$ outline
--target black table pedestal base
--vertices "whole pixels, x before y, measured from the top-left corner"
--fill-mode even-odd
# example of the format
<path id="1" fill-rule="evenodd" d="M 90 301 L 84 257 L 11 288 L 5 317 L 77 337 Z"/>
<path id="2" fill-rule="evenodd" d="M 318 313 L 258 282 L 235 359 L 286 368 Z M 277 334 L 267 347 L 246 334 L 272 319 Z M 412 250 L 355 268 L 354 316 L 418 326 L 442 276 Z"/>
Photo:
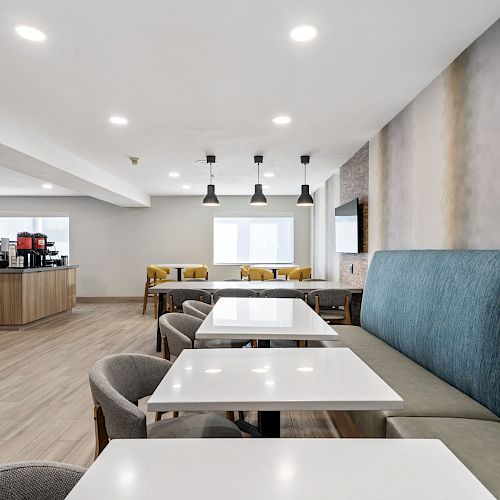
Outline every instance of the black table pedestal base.
<path id="1" fill-rule="evenodd" d="M 255 426 L 243 420 L 239 420 L 235 422 L 239 429 L 255 438 L 280 438 L 280 411 L 258 411 L 258 426 Z"/>

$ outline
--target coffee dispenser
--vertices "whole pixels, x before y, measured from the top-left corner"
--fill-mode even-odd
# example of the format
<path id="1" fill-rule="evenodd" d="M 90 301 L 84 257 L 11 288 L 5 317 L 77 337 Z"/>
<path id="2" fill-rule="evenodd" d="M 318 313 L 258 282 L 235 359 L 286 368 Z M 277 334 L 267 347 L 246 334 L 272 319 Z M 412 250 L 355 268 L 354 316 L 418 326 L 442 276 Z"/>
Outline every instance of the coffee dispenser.
<path id="1" fill-rule="evenodd" d="M 47 235 L 42 233 L 33 233 L 32 236 L 32 254 L 31 267 L 45 267 L 46 263 L 47 247 Z"/>
<path id="2" fill-rule="evenodd" d="M 33 245 L 33 238 L 31 233 L 27 232 L 18 232 L 17 235 L 17 255 L 23 258 L 23 267 L 32 267 L 30 258 L 32 253 Z"/>

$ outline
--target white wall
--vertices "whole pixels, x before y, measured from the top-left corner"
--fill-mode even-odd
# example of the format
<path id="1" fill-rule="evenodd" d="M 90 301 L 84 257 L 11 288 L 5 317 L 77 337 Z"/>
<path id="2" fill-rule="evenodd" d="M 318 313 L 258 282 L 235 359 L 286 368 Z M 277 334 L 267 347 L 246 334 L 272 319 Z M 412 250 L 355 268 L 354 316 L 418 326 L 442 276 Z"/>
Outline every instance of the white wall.
<path id="1" fill-rule="evenodd" d="M 140 296 L 143 292 L 146 266 L 151 263 L 174 262 L 200 262 L 209 265 L 209 279 L 239 278 L 239 266 L 213 266 L 213 215 L 261 215 L 290 214 L 295 216 L 295 262 L 300 265 L 310 265 L 310 208 L 296 207 L 296 196 L 268 196 L 268 207 L 250 207 L 248 196 L 220 196 L 220 206 L 212 208 L 202 206 L 200 196 L 152 197 L 151 208 L 123 208 L 88 197 L 0 197 L 0 211 L 49 212 L 66 212 L 70 218 L 70 241 L 71 263 L 80 265 L 77 275 L 77 295 L 81 297 L 115 297 Z"/>

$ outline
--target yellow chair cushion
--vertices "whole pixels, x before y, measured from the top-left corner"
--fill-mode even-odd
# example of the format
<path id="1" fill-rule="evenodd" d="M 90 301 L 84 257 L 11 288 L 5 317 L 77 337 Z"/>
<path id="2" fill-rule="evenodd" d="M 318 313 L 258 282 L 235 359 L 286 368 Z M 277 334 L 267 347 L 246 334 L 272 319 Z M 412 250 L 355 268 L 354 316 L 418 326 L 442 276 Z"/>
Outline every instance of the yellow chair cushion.
<path id="1" fill-rule="evenodd" d="M 169 274 L 170 270 L 167 268 L 162 269 L 154 265 L 151 265 L 147 267 L 147 279 L 154 279 L 156 278 L 157 280 L 162 279 L 166 279 L 168 274 Z"/>
<path id="2" fill-rule="evenodd" d="M 250 267 L 249 272 L 249 280 L 252 281 L 260 281 L 274 279 L 274 276 L 272 271 L 268 269 L 262 268 L 258 268 Z"/>
<path id="3" fill-rule="evenodd" d="M 247 265 L 243 265 L 241 266 L 240 267 L 240 271 L 241 277 L 248 277 L 249 273 L 249 268 L 251 267 Z"/>
<path id="4" fill-rule="evenodd" d="M 304 268 L 299 268 L 292 271 L 288 274 L 289 279 L 302 281 L 302 280 L 311 278 L 312 269 L 309 267 L 302 267 Z"/>
<path id="5" fill-rule="evenodd" d="M 190 279 L 188 278 L 197 279 L 204 279 L 207 277 L 208 273 L 208 266 L 204 265 L 199 267 L 188 268 L 184 271 L 183 275 L 185 279 Z"/>
<path id="6" fill-rule="evenodd" d="M 286 276 L 290 274 L 291 272 L 301 268 L 296 267 L 294 268 L 286 268 L 278 269 L 278 275 L 281 276 Z"/>

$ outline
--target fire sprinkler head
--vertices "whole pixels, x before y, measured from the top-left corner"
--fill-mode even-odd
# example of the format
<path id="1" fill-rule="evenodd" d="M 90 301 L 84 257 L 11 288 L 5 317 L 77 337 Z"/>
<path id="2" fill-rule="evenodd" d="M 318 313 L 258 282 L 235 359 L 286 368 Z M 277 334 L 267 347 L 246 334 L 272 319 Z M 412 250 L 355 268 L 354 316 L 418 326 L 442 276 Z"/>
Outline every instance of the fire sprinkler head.
<path id="1" fill-rule="evenodd" d="M 138 157 L 129 157 L 130 160 L 133 166 L 139 165 L 138 164 L 140 158 Z"/>

